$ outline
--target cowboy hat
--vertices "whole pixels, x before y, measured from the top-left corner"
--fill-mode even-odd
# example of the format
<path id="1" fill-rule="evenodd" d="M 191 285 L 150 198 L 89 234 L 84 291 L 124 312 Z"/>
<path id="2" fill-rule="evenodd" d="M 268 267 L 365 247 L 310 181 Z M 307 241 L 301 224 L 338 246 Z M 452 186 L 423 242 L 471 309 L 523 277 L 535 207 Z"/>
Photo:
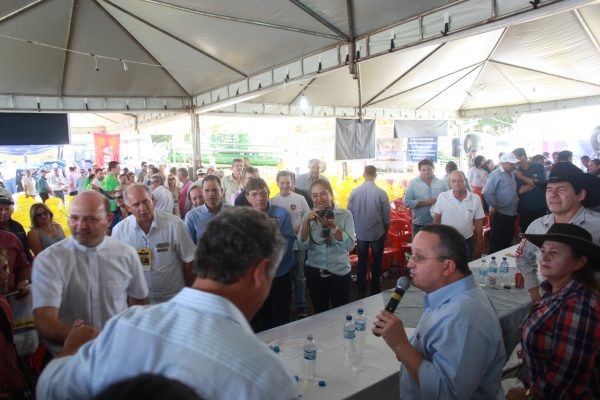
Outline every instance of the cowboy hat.
<path id="1" fill-rule="evenodd" d="M 586 256 L 591 267 L 596 270 L 600 270 L 600 247 L 594 243 L 591 235 L 588 231 L 574 224 L 558 223 L 554 223 L 549 229 L 546 234 L 524 234 L 525 238 L 536 246 L 541 248 L 545 240 L 554 241 L 564 243 L 572 247 L 576 252 Z"/>
<path id="2" fill-rule="evenodd" d="M 585 207 L 594 207 L 600 205 L 600 177 L 585 173 L 573 164 L 569 162 L 559 162 L 552 167 L 548 180 L 536 182 L 536 186 L 545 193 L 548 182 L 549 183 L 558 182 L 569 182 L 577 192 L 583 189 L 586 191 L 586 198 L 580 203 Z"/>

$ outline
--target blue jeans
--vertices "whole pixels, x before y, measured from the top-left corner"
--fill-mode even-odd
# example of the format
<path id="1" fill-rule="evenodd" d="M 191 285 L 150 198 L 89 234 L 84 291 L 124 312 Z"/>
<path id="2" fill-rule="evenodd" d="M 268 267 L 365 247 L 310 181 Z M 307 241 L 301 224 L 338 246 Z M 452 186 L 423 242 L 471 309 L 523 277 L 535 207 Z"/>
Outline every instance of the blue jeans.
<path id="1" fill-rule="evenodd" d="M 366 294 L 367 282 L 366 276 L 369 251 L 370 246 L 373 259 L 371 270 L 371 275 L 370 294 L 376 294 L 381 292 L 380 285 L 380 279 L 385 241 L 385 233 L 381 238 L 375 241 L 367 241 L 357 240 L 358 265 L 357 270 L 357 279 L 358 293 L 361 295 Z"/>
<path id="2" fill-rule="evenodd" d="M 306 250 L 294 250 L 295 264 L 292 270 L 292 281 L 294 289 L 295 303 L 297 310 L 305 310 L 307 305 L 306 302 L 305 287 L 306 289 L 305 266 Z"/>

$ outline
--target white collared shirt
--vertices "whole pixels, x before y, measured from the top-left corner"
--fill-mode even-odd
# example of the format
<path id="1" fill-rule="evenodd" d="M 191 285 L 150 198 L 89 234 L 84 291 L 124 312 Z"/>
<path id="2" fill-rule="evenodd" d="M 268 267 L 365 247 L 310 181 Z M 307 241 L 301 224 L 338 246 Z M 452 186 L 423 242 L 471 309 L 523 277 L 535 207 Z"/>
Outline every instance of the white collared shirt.
<path id="1" fill-rule="evenodd" d="M 34 259 L 32 278 L 33 308 L 48 307 L 59 307 L 59 320 L 70 327 L 76 319 L 83 319 L 85 323 L 101 329 L 110 318 L 128 307 L 127 296 L 137 299 L 145 299 L 148 295 L 148 288 L 138 256 L 133 248 L 110 237 L 105 237 L 102 243 L 93 248 L 86 247 L 78 243 L 74 238 L 70 237 L 48 247 Z M 59 351 L 61 346 L 53 346 L 52 352 Z"/>
<path id="2" fill-rule="evenodd" d="M 432 213 L 441 214 L 441 223 L 445 225 L 454 226 L 462 235 L 466 240 L 473 236 L 473 220 L 482 219 L 485 215 L 482 207 L 481 200 L 479 196 L 467 191 L 467 197 L 462 200 L 456 198 L 452 190 L 450 190 L 440 194 L 432 208 Z"/>
<path id="3" fill-rule="evenodd" d="M 140 228 L 134 216 L 130 216 L 118 223 L 112 230 L 112 237 L 130 245 L 137 249 L 149 248 L 151 252 L 151 269 L 146 268 L 144 272 L 150 292 L 150 303 L 158 303 L 168 301 L 185 286 L 183 270 L 183 264 L 194 260 L 195 246 L 190 237 L 183 222 L 178 216 L 155 210 L 154 217 L 150 230 L 147 234 Z"/>

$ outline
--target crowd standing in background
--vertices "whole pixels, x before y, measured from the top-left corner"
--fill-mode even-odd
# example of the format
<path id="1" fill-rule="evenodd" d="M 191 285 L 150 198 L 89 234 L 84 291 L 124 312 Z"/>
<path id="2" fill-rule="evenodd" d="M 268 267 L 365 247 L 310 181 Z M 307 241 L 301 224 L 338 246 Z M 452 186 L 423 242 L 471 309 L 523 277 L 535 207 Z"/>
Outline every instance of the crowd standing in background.
<path id="1" fill-rule="evenodd" d="M 113 346 L 137 346 L 129 336 L 135 333 L 144 336 L 139 345 L 151 345 L 160 354 L 167 354 L 170 346 L 156 347 L 148 333 L 170 309 L 181 309 L 165 332 L 175 338 L 173 348 L 189 345 L 179 342 L 181 329 L 208 323 L 225 330 L 233 320 L 244 342 L 239 351 L 256 342 L 250 327 L 256 332 L 290 322 L 290 315 L 301 318 L 352 302 L 353 286 L 350 253 L 357 250 L 356 298 L 379 293 L 383 251 L 390 226 L 390 199 L 376 184 L 377 168 L 365 165 L 362 182 L 350 192 L 347 209 L 337 206 L 332 185 L 323 174 L 324 164 L 318 159 L 310 160 L 305 175 L 280 170 L 275 180 L 280 193 L 273 193 L 248 159 L 233 159 L 230 175 L 212 166 L 199 168 L 194 181 L 189 169 L 141 163 L 138 174 L 111 160 L 106 169 L 94 165 L 88 170 L 69 166 L 67 175 L 59 168 L 40 170 L 37 180 L 26 170 L 21 181 L 25 197 L 43 199 L 29 208 L 30 232 L 12 218 L 15 204 L 12 195 L 0 187 L 0 266 L 7 265 L 0 286 L 0 292 L 18 291 L 20 296 L 28 297 L 31 284 L 35 328 L 50 353 L 46 359 L 61 355 L 44 376 L 39 392 L 46 398 L 60 398 L 66 395 L 95 393 L 122 375 L 121 368 L 105 372 Z M 541 259 L 556 262 L 558 253 L 535 238 L 556 239 L 553 225 L 574 224 L 588 231 L 571 233 L 579 239 L 595 243 L 600 240 L 600 171 L 600 159 L 580 157 L 583 170 L 574 165 L 572 151 L 528 156 L 522 147 L 498 156 L 498 164 L 473 150 L 467 175 L 449 161 L 444 178 L 436 178 L 433 161 L 425 158 L 418 163 L 419 176 L 409 181 L 401 202 L 411 210 L 413 255 L 407 263 L 416 285 L 429 294 L 453 285 L 460 289 L 447 297 L 451 303 L 461 290 L 473 298 L 480 298 L 462 264 L 441 256 L 430 260 L 427 255 L 448 246 L 446 236 L 459 235 L 454 242 L 464 244 L 466 261 L 517 244 L 518 232 L 525 233 L 517 253 L 517 264 L 534 303 L 557 307 L 569 307 L 546 282 L 580 296 L 577 274 L 564 275 L 572 280 L 565 286 L 556 280 L 550 267 L 537 268 Z M 405 365 L 402 393 L 411 393 L 429 382 L 439 388 L 438 396 L 454 391 L 435 371 L 437 362 L 427 344 L 427 335 L 411 342 L 400 334 L 401 321 L 383 312 L 374 326 L 377 333 L 391 332 L 385 339 Z M 548 325 L 538 322 L 544 307 L 534 308 L 522 336 L 529 391 L 514 388 L 509 395 L 516 399 L 532 394 L 541 397 L 550 390 L 560 390 L 539 380 L 544 376 L 545 352 L 535 341 L 548 335 Z M 457 391 L 497 393 L 496 370 L 504 365 L 495 348 L 475 377 Z M 558 383 L 568 393 L 593 394 L 598 375 L 592 350 L 585 366 L 593 371 L 590 375 L 566 374 L 565 383 L 572 375 L 577 384 Z M 265 394 L 272 381 L 262 381 L 257 370 L 241 360 L 235 372 L 246 376 L 236 387 Z M 62 229 L 47 201 L 54 198 L 63 203 L 69 195 L 68 231 Z M 425 264 L 438 264 L 450 272 L 444 285 L 433 284 L 433 277 L 424 275 Z M 597 269 L 597 259 L 575 246 L 569 264 L 576 273 L 579 259 L 587 258 L 586 271 Z M 255 349 L 286 389 L 289 377 L 278 361 Z M 587 315 L 600 319 L 597 286 L 586 293 Z M 471 351 L 455 345 L 444 355 L 458 366 Z M 12 366 L 15 386 L 5 385 L 0 378 L 0 395 L 21 386 L 18 367 Z M 149 303 L 163 305 L 144 310 L 132 309 L 110 323 L 108 319 L 133 305 Z M 86 385 L 68 384 L 58 389 L 56 382 L 77 376 L 86 378 Z M 486 340 L 497 345 L 496 325 L 486 323 Z M 241 284 L 255 292 L 258 296 L 251 303 L 242 295 Z M 566 337 L 583 331 L 563 319 Z M 217 350 L 227 355 L 218 335 L 207 334 Z M 567 363 L 577 355 L 560 354 L 554 360 Z M 100 372 L 106 376 L 98 387 L 91 375 Z M 132 357 L 139 362 L 154 352 L 147 350 Z M 219 398 L 210 386 L 196 392 Z M 421 376 L 414 361 L 431 367 Z M 481 321 L 490 315 L 486 305 L 478 311 Z M 135 328 L 126 322 L 130 316 L 144 325 Z M 466 332 L 472 346 L 482 338 Z M 454 317 L 460 327 L 466 317 L 464 312 Z M 578 317 L 584 308 L 578 306 L 568 312 Z M 212 307 L 219 307 L 222 313 L 203 315 Z M 432 307 L 440 307 L 439 316 L 447 312 L 434 298 Z M 598 337 L 589 337 L 592 348 L 598 349 Z M 417 358 L 397 353 L 400 346 Z M 5 304 L 0 304 L 9 321 L 12 317 Z M 196 348 L 192 353 L 201 358 L 208 357 Z M 199 309 L 190 308 L 190 302 L 199 300 Z M 219 270 L 225 265 L 231 266 L 231 271 Z M 249 390 L 249 381 L 259 385 Z M 100 332 L 99 338 L 83 346 Z M 456 229 L 444 232 L 448 224 Z"/>

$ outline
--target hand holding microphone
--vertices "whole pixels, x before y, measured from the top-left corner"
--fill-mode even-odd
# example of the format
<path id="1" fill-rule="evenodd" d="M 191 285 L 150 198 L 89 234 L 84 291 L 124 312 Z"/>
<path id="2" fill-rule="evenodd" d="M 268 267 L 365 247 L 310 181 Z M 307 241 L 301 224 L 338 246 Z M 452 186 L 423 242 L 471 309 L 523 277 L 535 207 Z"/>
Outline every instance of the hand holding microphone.
<path id="1" fill-rule="evenodd" d="M 393 314 L 402 298 L 405 293 L 411 285 L 411 279 L 405 276 L 398 279 L 396 287 L 388 303 L 384 310 L 393 315 L 382 312 L 374 322 L 373 332 L 375 336 L 381 336 L 388 325 L 393 322 L 398 321 L 402 325 L 401 321 L 396 317 Z M 401 326 L 402 330 L 403 326 Z"/>

